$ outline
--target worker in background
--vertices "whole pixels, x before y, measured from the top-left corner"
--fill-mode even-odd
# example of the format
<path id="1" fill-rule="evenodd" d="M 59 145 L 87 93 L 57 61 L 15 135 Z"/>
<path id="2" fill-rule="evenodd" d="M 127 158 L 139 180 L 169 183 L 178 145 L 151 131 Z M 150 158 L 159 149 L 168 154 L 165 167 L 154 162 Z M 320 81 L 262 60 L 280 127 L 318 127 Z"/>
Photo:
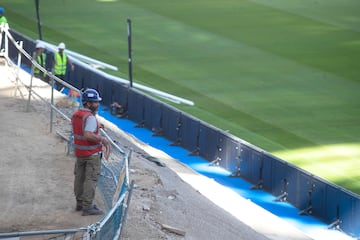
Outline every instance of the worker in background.
<path id="1" fill-rule="evenodd" d="M 0 51 L 3 47 L 4 49 L 4 44 L 2 40 L 3 40 L 4 36 L 3 30 L 8 27 L 8 23 L 6 17 L 4 16 L 5 12 L 5 9 L 2 7 L 0 7 Z"/>
<path id="2" fill-rule="evenodd" d="M 5 16 L 5 9 L 2 7 L 0 7 L 0 24 L 2 25 L 3 24 L 7 24 L 8 23 L 7 20 Z"/>
<path id="3" fill-rule="evenodd" d="M 58 46 L 58 53 L 57 51 L 54 55 L 53 64 L 53 70 L 54 75 L 64 81 L 67 73 L 67 67 L 70 66 L 71 66 L 71 71 L 75 70 L 74 69 L 74 66 L 71 61 L 67 56 L 64 50 L 65 50 L 65 45 L 62 41 Z M 56 89 L 59 91 L 61 91 L 64 87 L 61 83 L 57 82 L 56 83 Z"/>
<path id="4" fill-rule="evenodd" d="M 46 59 L 45 46 L 43 43 L 39 42 L 36 45 L 36 50 L 35 55 L 34 57 L 36 62 L 45 69 L 46 69 Z M 44 73 L 39 69 L 35 67 L 34 70 L 34 76 L 48 83 L 49 83 L 49 78 L 45 71 Z"/>

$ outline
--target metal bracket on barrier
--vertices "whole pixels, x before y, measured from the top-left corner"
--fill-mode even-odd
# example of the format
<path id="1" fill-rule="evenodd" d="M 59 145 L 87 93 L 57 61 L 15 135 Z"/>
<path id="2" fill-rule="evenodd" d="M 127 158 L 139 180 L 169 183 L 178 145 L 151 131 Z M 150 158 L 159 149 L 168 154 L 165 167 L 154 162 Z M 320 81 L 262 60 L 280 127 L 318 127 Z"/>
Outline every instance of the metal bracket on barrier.
<path id="1" fill-rule="evenodd" d="M 153 133 L 154 132 L 152 135 L 153 136 L 163 136 L 163 129 L 161 128 L 157 129 L 153 129 Z"/>
<path id="2" fill-rule="evenodd" d="M 340 225 L 342 222 L 339 217 L 340 215 L 340 207 L 338 204 L 336 211 L 336 213 L 337 217 L 335 221 L 328 225 L 328 229 L 332 229 L 341 230 Z"/>
<path id="3" fill-rule="evenodd" d="M 260 179 L 256 184 L 249 188 L 252 190 L 256 190 L 263 189 L 263 174 L 264 162 L 263 153 L 261 156 L 261 162 L 259 170 L 259 179 Z"/>
<path id="4" fill-rule="evenodd" d="M 257 183 L 250 187 L 250 190 L 256 190 L 263 189 L 263 180 L 259 180 L 258 183 Z"/>
<path id="5" fill-rule="evenodd" d="M 181 145 L 181 141 L 182 140 L 178 139 L 174 142 L 170 143 L 170 146 L 180 146 Z"/>
<path id="6" fill-rule="evenodd" d="M 301 215 L 311 215 L 312 213 L 312 205 L 311 205 L 306 208 L 302 210 L 297 214 Z"/>
<path id="7" fill-rule="evenodd" d="M 288 193 L 287 192 L 283 192 L 281 195 L 277 196 L 275 200 L 273 201 L 279 202 L 283 202 L 287 200 L 287 197 Z"/>
<path id="8" fill-rule="evenodd" d="M 142 121 L 135 126 L 137 128 L 143 128 L 145 125 L 145 121 L 144 120 Z"/>
<path id="9" fill-rule="evenodd" d="M 342 220 L 338 219 L 336 220 L 332 223 L 328 225 L 328 229 L 334 229 L 338 230 L 342 229 L 340 227 L 341 221 Z"/>
<path id="10" fill-rule="evenodd" d="M 188 154 L 188 155 L 193 156 L 198 156 L 200 151 L 199 147 L 195 147 L 197 148 L 195 149 Z"/>
<path id="11" fill-rule="evenodd" d="M 279 197 L 278 195 L 274 201 L 285 201 L 287 200 L 287 196 L 288 194 L 286 190 L 287 188 L 288 182 L 286 178 L 285 178 L 282 180 L 283 184 L 282 194 L 279 195 Z"/>
<path id="12" fill-rule="evenodd" d="M 308 193 L 309 197 L 308 203 L 308 207 L 304 209 L 299 212 L 299 215 L 305 215 L 303 214 L 310 215 L 312 214 L 312 195 L 315 188 L 315 184 L 313 183 L 312 183 Z"/>
<path id="13" fill-rule="evenodd" d="M 229 176 L 230 177 L 240 177 L 241 176 L 240 172 L 240 168 L 237 168 L 236 171 L 232 172 Z"/>
<path id="14" fill-rule="evenodd" d="M 182 124 L 181 121 L 178 121 L 178 123 L 176 129 L 176 140 L 169 145 L 172 146 L 180 146 L 181 144 L 181 136 L 180 132 Z"/>
<path id="15" fill-rule="evenodd" d="M 222 159 L 219 157 L 217 157 L 217 158 L 209 163 L 209 166 L 215 166 L 213 165 L 218 166 L 219 166 L 219 164 Z"/>

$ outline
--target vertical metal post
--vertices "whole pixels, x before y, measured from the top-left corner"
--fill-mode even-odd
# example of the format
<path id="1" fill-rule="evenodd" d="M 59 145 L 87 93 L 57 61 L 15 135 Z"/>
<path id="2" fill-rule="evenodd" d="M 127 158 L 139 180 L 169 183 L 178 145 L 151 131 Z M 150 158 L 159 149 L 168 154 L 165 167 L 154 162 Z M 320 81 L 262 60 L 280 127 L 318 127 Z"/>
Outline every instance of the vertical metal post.
<path id="1" fill-rule="evenodd" d="M 5 37 L 4 41 L 5 55 L 7 59 L 9 57 L 9 53 L 8 48 L 9 50 L 9 45 L 8 41 L 9 42 L 8 38 L 9 32 L 8 33 L 9 29 L 9 28 L 5 26 Z"/>
<path id="2" fill-rule="evenodd" d="M 32 62 L 31 71 L 31 75 L 29 88 L 29 92 L 27 104 L 27 109 L 26 107 L 27 112 L 30 110 L 30 108 L 29 110 L 30 105 L 32 90 L 32 86 L 34 74 L 35 65 Z M 36 57 L 36 50 L 33 54 L 32 59 L 33 57 L 33 61 Z"/>
<path id="3" fill-rule="evenodd" d="M 128 57 L 129 73 L 130 87 L 134 86 L 133 85 L 132 74 L 132 56 L 131 39 L 131 21 L 128 17 L 127 22 L 128 38 Z"/>
<path id="4" fill-rule="evenodd" d="M 40 7 L 39 0 L 35 0 L 36 13 L 37 19 L 37 23 L 38 29 L 39 39 L 42 40 L 42 30 L 40 18 Z"/>
<path id="5" fill-rule="evenodd" d="M 19 78 L 19 74 L 21 66 L 21 56 L 22 56 L 20 51 L 19 50 L 18 54 L 16 74 L 16 88 L 14 96 L 16 96 L 18 90 L 21 96 L 21 91 L 19 89 L 19 82 L 18 84 Z M 23 42 L 21 40 L 19 43 L 20 48 L 24 47 L 23 46 Z M 8 48 L 7 43 L 7 37 L 5 38 L 6 42 L 6 49 Z M 6 54 L 8 57 L 7 53 Z"/>
<path id="6" fill-rule="evenodd" d="M 52 133 L 53 123 L 53 117 L 54 113 L 53 115 L 54 98 L 54 87 L 55 79 L 54 81 L 53 76 L 51 73 L 50 77 L 51 91 L 51 103 L 50 108 L 51 106 L 50 117 L 50 133 Z"/>

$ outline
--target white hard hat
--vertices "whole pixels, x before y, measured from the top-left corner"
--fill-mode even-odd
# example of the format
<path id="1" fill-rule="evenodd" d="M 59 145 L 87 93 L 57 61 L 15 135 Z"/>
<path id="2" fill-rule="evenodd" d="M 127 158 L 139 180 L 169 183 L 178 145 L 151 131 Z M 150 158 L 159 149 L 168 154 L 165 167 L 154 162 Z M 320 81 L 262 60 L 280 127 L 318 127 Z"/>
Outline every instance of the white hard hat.
<path id="1" fill-rule="evenodd" d="M 38 42 L 36 45 L 36 48 L 45 48 L 45 46 L 42 42 Z"/>
<path id="2" fill-rule="evenodd" d="M 62 41 L 58 46 L 59 49 L 65 49 L 65 45 Z"/>

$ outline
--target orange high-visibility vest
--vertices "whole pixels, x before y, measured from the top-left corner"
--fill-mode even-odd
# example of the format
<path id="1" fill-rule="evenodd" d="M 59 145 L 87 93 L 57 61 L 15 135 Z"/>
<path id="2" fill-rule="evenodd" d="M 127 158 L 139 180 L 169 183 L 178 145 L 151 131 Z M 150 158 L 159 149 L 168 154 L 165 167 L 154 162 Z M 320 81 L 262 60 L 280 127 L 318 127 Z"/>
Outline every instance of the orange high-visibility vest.
<path id="1" fill-rule="evenodd" d="M 74 147 L 75 155 L 78 157 L 84 157 L 92 155 L 95 153 L 102 151 L 102 144 L 99 142 L 90 141 L 85 138 L 84 134 L 84 130 L 86 121 L 89 116 L 93 115 L 91 111 L 88 109 L 80 109 L 74 113 L 72 117 L 72 122 L 74 138 Z M 99 130 L 98 126 L 96 130 L 96 131 L 93 133 L 98 134 Z"/>

